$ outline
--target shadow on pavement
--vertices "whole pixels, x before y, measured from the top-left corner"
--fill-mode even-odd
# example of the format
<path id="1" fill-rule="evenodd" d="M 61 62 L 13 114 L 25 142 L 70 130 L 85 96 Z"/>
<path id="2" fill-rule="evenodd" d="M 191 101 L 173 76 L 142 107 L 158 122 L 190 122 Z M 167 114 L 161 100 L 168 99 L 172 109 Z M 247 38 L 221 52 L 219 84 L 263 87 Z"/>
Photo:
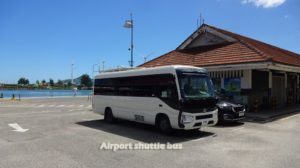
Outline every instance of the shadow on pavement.
<path id="1" fill-rule="evenodd" d="M 229 122 L 219 123 L 216 125 L 214 126 L 217 127 L 221 127 L 219 128 L 226 127 L 236 127 L 244 125 L 244 122 L 234 121 L 236 122 Z"/>
<path id="2" fill-rule="evenodd" d="M 96 129 L 113 134 L 121 136 L 140 141 L 146 143 L 178 143 L 208 137 L 215 135 L 214 133 L 197 130 L 198 131 L 187 131 L 179 130 L 173 131 L 175 132 L 170 135 L 164 135 L 158 132 L 158 131 L 154 126 L 142 124 L 134 122 L 126 121 L 118 121 L 118 123 L 114 124 L 110 124 L 106 122 L 103 120 L 93 120 L 89 121 L 85 121 L 75 123 L 77 124 L 91 128 Z"/>

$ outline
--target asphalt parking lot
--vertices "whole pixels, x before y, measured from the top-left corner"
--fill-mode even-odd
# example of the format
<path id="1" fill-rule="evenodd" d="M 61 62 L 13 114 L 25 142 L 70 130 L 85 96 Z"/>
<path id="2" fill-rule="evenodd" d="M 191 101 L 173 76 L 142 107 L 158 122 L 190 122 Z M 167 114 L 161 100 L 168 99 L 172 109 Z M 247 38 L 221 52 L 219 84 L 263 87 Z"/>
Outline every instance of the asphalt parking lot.
<path id="1" fill-rule="evenodd" d="M 56 167 L 67 168 L 123 167 L 172 167 L 237 168 L 300 168 L 300 114 L 293 115 L 273 122 L 262 124 L 249 122 L 220 125 L 213 127 L 203 127 L 199 132 L 188 132 L 178 131 L 170 136 L 163 135 L 157 132 L 154 127 L 130 122 L 123 121 L 113 125 L 105 123 L 102 116 L 95 114 L 91 111 L 91 102 L 84 98 L 53 98 L 49 99 L 36 99 L 17 101 L 0 101 L 0 168 L 33 168 L 37 167 L 50 168 Z M 121 144 L 154 143 L 167 144 L 182 144 L 182 149 L 166 150 L 121 150 L 115 151 L 99 148 L 102 143 Z"/>

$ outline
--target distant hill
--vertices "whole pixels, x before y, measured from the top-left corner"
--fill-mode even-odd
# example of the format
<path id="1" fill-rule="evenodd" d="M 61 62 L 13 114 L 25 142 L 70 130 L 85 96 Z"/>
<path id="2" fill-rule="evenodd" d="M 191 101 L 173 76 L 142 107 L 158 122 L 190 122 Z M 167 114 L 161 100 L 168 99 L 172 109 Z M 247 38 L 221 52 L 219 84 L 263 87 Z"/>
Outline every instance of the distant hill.
<path id="1" fill-rule="evenodd" d="M 81 83 L 81 78 L 82 76 L 76 78 L 74 78 L 73 81 L 75 85 L 80 85 Z M 62 81 L 64 84 L 68 84 L 71 80 L 72 79 L 64 79 L 66 80 L 62 80 Z"/>

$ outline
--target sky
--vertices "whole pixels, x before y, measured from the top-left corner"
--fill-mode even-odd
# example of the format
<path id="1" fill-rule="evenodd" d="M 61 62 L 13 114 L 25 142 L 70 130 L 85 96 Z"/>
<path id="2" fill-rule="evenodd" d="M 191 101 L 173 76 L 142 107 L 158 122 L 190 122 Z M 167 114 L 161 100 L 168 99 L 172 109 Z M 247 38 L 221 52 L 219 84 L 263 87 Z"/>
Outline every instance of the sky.
<path id="1" fill-rule="evenodd" d="M 300 54 L 300 0 L 294 0 L 164 0 L 54 0 L 0 0 L 0 83 L 16 83 L 20 77 L 26 77 L 34 84 L 36 80 L 67 79 L 71 76 L 71 64 L 74 63 L 74 78 L 86 73 L 92 76 L 93 64 L 101 64 L 104 60 L 104 68 L 114 68 L 118 66 L 129 66 L 130 53 L 128 49 L 130 45 L 130 30 L 123 27 L 125 20 L 129 19 L 130 13 L 133 13 L 134 25 L 134 65 L 136 66 L 144 62 L 145 55 L 150 60 L 174 49 L 192 33 L 197 27 L 197 20 L 201 14 L 207 24 L 234 32 L 295 52 Z"/>

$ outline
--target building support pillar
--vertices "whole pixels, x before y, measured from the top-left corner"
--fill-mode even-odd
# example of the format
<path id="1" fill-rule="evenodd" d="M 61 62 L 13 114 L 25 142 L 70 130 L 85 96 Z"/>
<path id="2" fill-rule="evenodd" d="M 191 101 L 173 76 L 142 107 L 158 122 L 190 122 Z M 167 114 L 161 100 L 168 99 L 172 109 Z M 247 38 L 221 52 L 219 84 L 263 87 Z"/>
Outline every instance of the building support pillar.
<path id="1" fill-rule="evenodd" d="M 252 69 L 245 69 L 247 70 L 242 70 L 241 85 L 241 93 L 244 98 L 244 104 L 245 104 L 250 108 L 252 108 L 253 101 L 252 100 Z"/>
<path id="2" fill-rule="evenodd" d="M 273 83 L 273 79 L 272 81 L 273 77 L 272 79 L 273 75 L 271 74 L 273 74 L 271 70 L 269 72 L 269 89 L 272 89 Z"/>
<path id="3" fill-rule="evenodd" d="M 225 89 L 224 83 L 224 79 L 225 79 L 222 75 L 221 80 L 221 89 Z"/>
<path id="4" fill-rule="evenodd" d="M 286 72 L 284 72 L 285 82 L 285 104 L 287 104 L 287 98 L 288 94 L 287 83 L 288 80 L 287 79 L 288 76 Z"/>
<path id="5" fill-rule="evenodd" d="M 269 70 L 269 78 L 268 82 L 269 86 L 268 89 L 269 87 L 268 91 L 269 103 L 272 107 L 274 104 L 273 100 L 274 101 L 273 99 L 272 101 L 272 94 L 273 80 L 273 74 L 271 70 Z"/>
<path id="6" fill-rule="evenodd" d="M 300 88 L 299 84 L 300 86 L 299 79 L 300 81 L 299 77 L 300 78 L 299 74 L 296 74 L 297 82 L 296 96 L 297 94 L 296 98 L 297 96 L 297 103 L 300 103 L 300 91 L 299 86 Z"/>

